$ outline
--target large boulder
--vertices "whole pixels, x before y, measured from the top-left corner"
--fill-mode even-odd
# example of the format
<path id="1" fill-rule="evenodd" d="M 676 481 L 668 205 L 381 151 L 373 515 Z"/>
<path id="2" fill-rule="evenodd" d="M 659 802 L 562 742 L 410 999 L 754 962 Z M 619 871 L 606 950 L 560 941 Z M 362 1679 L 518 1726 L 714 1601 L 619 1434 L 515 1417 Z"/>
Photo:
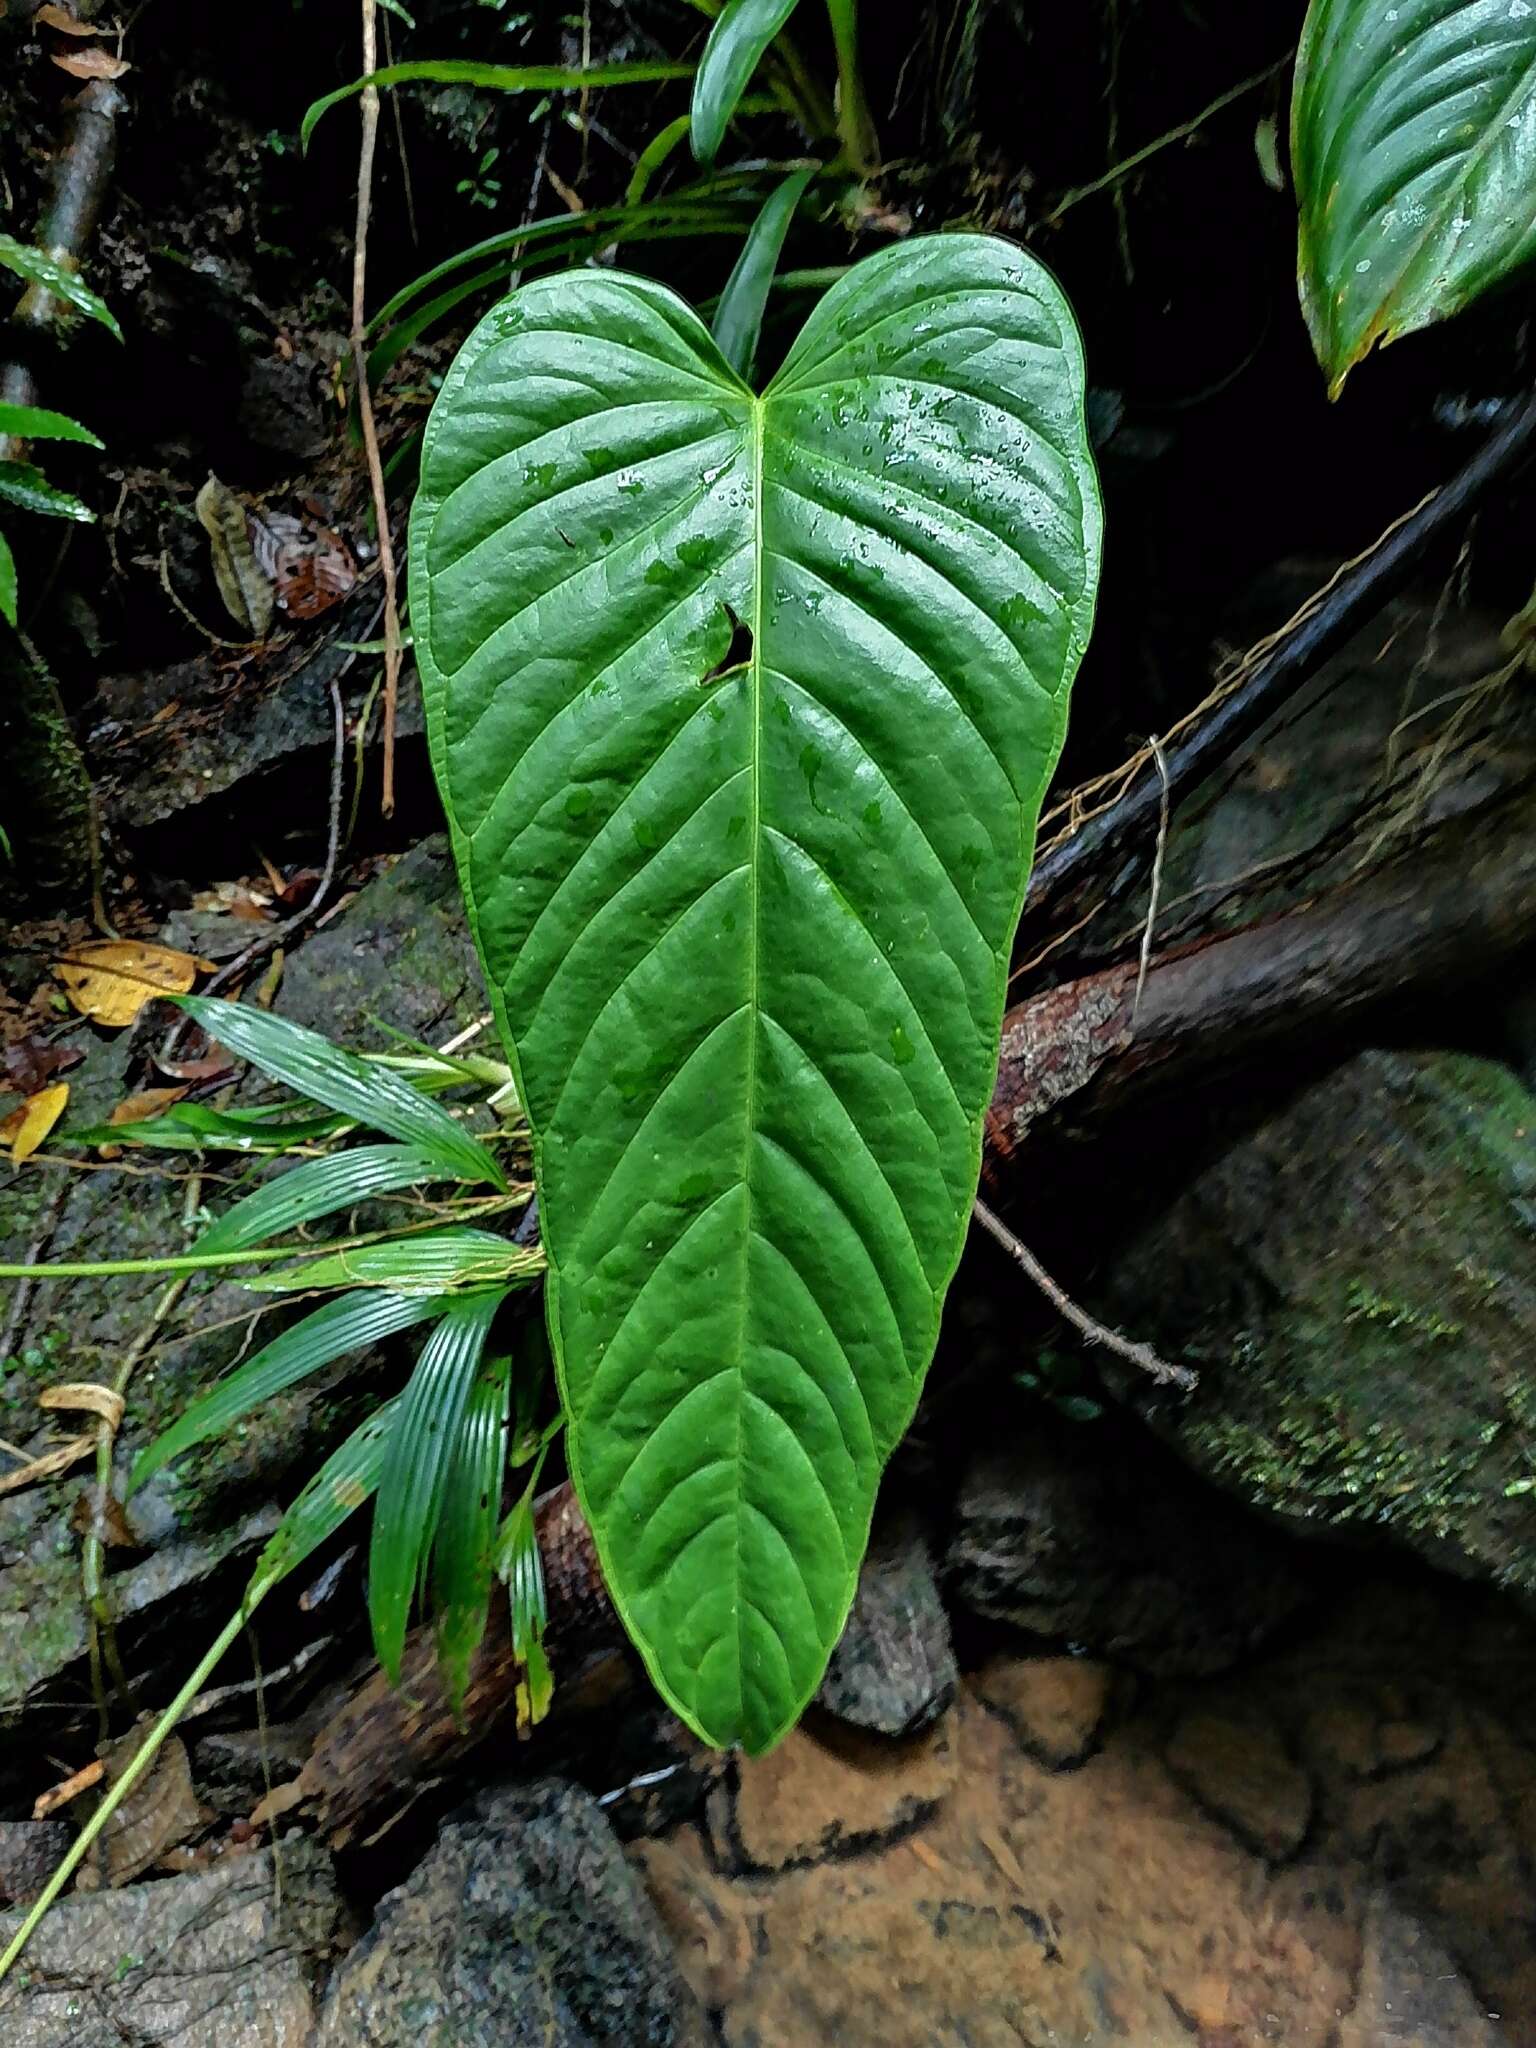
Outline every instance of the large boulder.
<path id="1" fill-rule="evenodd" d="M 380 1906 L 377 1924 L 336 1973 L 313 2048 L 701 2048 L 711 2037 L 701 2008 L 683 1982 L 651 1905 L 599 1809 L 586 1793 L 548 1779 L 483 1796 L 471 1813 L 446 1825 L 425 1861 Z"/>
<path id="2" fill-rule="evenodd" d="M 0 2037 L 8 2048 L 124 2048 L 125 2042 L 165 2048 L 308 2048 L 325 1971 L 345 1936 L 345 1914 L 326 1853 L 313 1843 L 297 1837 L 260 1853 L 230 1856 L 202 1873 L 61 1900 L 44 1918 L 16 1968 L 0 1988 Z M 15 1934 L 21 1915 L 0 1917 L 0 1947 Z"/>
<path id="3" fill-rule="evenodd" d="M 1536 1597 L 1536 1096 L 1507 1065 L 1462 1053 L 1372 1050 L 1349 1059 L 1261 1111 L 1248 1104 L 1182 1112 L 1182 1130 L 1196 1167 L 1149 1205 L 1146 1219 L 1118 1255 L 1094 1306 L 1200 1372 L 1196 1392 L 1179 1399 L 1131 1384 L 1129 1394 L 1192 1464 L 1296 1528 L 1393 1538 L 1435 1563 Z"/>

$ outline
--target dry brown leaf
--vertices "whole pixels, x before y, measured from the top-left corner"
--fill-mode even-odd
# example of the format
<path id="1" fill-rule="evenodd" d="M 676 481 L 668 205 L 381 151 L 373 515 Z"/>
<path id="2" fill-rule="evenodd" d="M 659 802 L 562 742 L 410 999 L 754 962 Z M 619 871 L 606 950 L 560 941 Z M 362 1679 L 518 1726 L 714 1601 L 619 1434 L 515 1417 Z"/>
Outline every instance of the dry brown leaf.
<path id="1" fill-rule="evenodd" d="M 112 1388 L 93 1382 L 59 1383 L 40 1392 L 37 1398 L 39 1406 L 50 1411 L 88 1412 L 98 1416 L 114 1433 L 120 1425 L 124 1411 L 124 1398 Z"/>
<path id="2" fill-rule="evenodd" d="M 6 1047 L 0 1066 L 5 1084 L 26 1096 L 34 1094 L 44 1087 L 58 1074 L 79 1065 L 85 1055 L 79 1047 L 65 1045 L 55 1046 L 30 1033 Z"/>
<path id="3" fill-rule="evenodd" d="M 127 1523 L 123 1505 L 109 1492 L 101 1503 L 101 1512 L 98 1518 L 96 1488 L 85 1488 L 77 1497 L 70 1516 L 70 1526 L 73 1532 L 85 1536 L 94 1536 L 106 1547 L 141 1549 L 145 1547 Z"/>
<path id="4" fill-rule="evenodd" d="M 295 619 L 308 620 L 330 609 L 349 593 L 357 581 L 357 568 L 350 550 L 340 535 L 317 515 L 306 522 L 289 513 L 269 512 L 251 521 L 251 538 L 257 562 L 275 581 L 277 605 Z"/>
<path id="5" fill-rule="evenodd" d="M 216 1044 L 210 1043 L 208 1053 L 204 1056 L 184 1061 L 174 1061 L 155 1056 L 155 1063 L 158 1069 L 172 1078 L 191 1086 L 221 1079 L 233 1073 L 236 1066 L 230 1054 Z"/>
<path id="6" fill-rule="evenodd" d="M 96 1440 L 94 1433 L 73 1438 L 61 1446 L 0 1477 L 0 1496 L 7 1495 L 55 1475 L 94 1452 Z"/>
<path id="7" fill-rule="evenodd" d="M 113 56 L 98 47 L 71 53 L 54 53 L 51 59 L 57 66 L 74 76 L 88 80 L 114 80 L 125 74 L 131 67 L 127 61 Z"/>
<path id="8" fill-rule="evenodd" d="M 34 1093 L 22 1106 L 19 1125 L 11 1142 L 11 1156 L 13 1163 L 20 1164 L 33 1155 L 44 1142 L 60 1118 L 68 1101 L 69 1083 L 58 1083 Z"/>
<path id="9" fill-rule="evenodd" d="M 274 600 L 272 587 L 254 552 L 245 506 L 218 478 L 211 473 L 194 500 L 195 513 L 209 536 L 214 574 L 225 609 L 250 639 L 259 640 L 266 634 L 272 622 Z"/>
<path id="10" fill-rule="evenodd" d="M 36 21 L 72 36 L 81 37 L 93 35 L 96 31 L 92 24 L 81 21 L 54 0 L 48 0 L 37 10 L 35 17 Z"/>
<path id="11" fill-rule="evenodd" d="M 52 964 L 74 1009 L 104 1025 L 119 1027 L 132 1023 L 146 1003 L 160 995 L 190 993 L 203 962 L 175 949 L 140 940 L 108 940 L 81 945 Z"/>
<path id="12" fill-rule="evenodd" d="M 188 1086 L 149 1088 L 130 1095 L 115 1105 L 107 1121 L 114 1126 L 134 1123 L 156 1115 L 180 1100 L 188 1093 Z"/>

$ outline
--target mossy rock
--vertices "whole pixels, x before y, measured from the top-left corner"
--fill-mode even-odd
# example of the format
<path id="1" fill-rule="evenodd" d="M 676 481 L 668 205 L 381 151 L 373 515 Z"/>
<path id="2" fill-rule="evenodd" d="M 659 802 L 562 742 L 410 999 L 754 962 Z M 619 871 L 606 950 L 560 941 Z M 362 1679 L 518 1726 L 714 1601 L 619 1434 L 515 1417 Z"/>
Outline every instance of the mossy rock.
<path id="1" fill-rule="evenodd" d="M 1536 1096 L 1501 1062 L 1450 1052 L 1367 1051 L 1312 1082 L 1243 1135 L 1209 1148 L 1218 1112 L 1186 1118 L 1184 1138 L 1203 1163 L 1156 1209 L 1117 1259 L 1099 1308 L 1200 1372 L 1199 1390 L 1185 1400 L 1127 1390 L 1195 1466 L 1299 1527 L 1384 1535 L 1442 1566 L 1536 1597 Z"/>
<path id="2" fill-rule="evenodd" d="M 211 1634 L 226 1587 L 193 1593 L 219 1573 L 234 1597 L 253 1553 L 303 1479 L 399 1374 L 399 1359 L 349 1360 L 262 1407 L 244 1426 L 178 1460 L 130 1503 L 130 1525 L 144 1548 L 109 1552 L 110 1585 L 131 1665 L 155 1665 Z M 444 1038 L 474 1017 L 485 1000 L 446 846 L 437 838 L 416 849 L 363 889 L 341 917 L 301 948 L 290 963 L 276 1004 L 281 1011 L 353 1046 L 381 1046 L 384 1024 L 422 1039 Z M 64 1699 L 90 1700 L 82 1679 L 85 1629 L 79 1574 L 79 1542 L 69 1519 L 91 1469 L 83 1464 L 61 1478 L 0 1499 L 0 1778 L 24 1723 L 41 1733 Z M 130 1153 L 119 1171 L 79 1171 L 31 1163 L 18 1170 L 0 1166 L 0 1259 L 16 1260 L 46 1233 L 45 1259 L 162 1257 L 186 1248 L 183 1202 L 194 1155 Z M 0 1438 L 36 1452 L 61 1434 L 37 1408 L 38 1392 L 61 1381 L 110 1381 L 126 1347 L 142 1334 L 167 1283 L 163 1275 L 38 1283 L 10 1358 L 0 1360 Z M 252 1313 L 271 1304 L 230 1282 L 198 1279 L 187 1289 L 165 1331 L 134 1375 L 118 1447 L 119 1486 L 134 1455 L 251 1344 L 276 1332 L 276 1315 L 251 1328 Z M 132 1033 L 101 1036 L 82 1024 L 77 1036 L 87 1060 L 70 1074 L 70 1122 L 102 1121 L 129 1089 Z M 0 1321 L 12 1297 L 0 1288 Z"/>

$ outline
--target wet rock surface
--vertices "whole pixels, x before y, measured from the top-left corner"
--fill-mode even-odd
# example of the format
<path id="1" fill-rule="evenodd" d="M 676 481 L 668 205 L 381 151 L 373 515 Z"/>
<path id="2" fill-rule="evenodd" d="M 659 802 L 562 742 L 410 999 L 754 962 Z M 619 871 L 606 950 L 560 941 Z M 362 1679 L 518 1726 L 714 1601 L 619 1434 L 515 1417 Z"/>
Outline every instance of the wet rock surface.
<path id="1" fill-rule="evenodd" d="M 482 1796 L 471 1815 L 450 1822 L 410 1880 L 381 1903 L 375 1928 L 344 1962 L 330 1990 L 312 2048 L 613 2048 L 702 2048 L 710 2038 L 704 2015 L 677 1969 L 653 1908 L 600 1812 L 586 1794 L 555 1780 Z"/>
<path id="2" fill-rule="evenodd" d="M 101 1894 L 64 1899 L 46 1916 L 17 1971 L 0 1988 L 0 2036 L 9 2048 L 135 2048 L 308 2048 L 323 1974 L 347 1935 L 346 1917 L 327 1856 L 320 1846 L 297 1839 L 260 1853 L 231 1857 L 209 1871 Z M 0 1917 L 0 1943 L 10 1940 L 20 1916 Z"/>
<path id="3" fill-rule="evenodd" d="M 1536 1759 L 1528 1712 L 1536 1690 L 1536 1638 L 1508 1605 L 1441 1582 L 1377 1581 L 1333 1602 L 1242 1670 L 1220 1678 L 1107 1681 L 1082 1659 L 1065 1687 L 1061 1660 L 1002 1653 L 965 1679 L 945 1721 L 917 1741 L 836 1751 L 804 1729 L 770 1757 L 738 1766 L 731 1835 L 717 1816 L 630 1850 L 678 1947 L 681 1966 L 729 2048 L 838 2042 L 849 2048 L 1017 2048 L 1018 2042 L 1113 2048 L 1528 2048 L 1536 2039 L 1536 1947 L 1529 1920 L 1529 1862 L 1536 1849 Z M 750 1834 L 759 1849 L 748 1871 L 730 1851 Z"/>
<path id="4" fill-rule="evenodd" d="M 1135 1315 L 1139 1334 L 1200 1370 L 1200 1387 L 1183 1403 L 1149 1399 L 1143 1386 L 1127 1391 L 1186 1458 L 1249 1503 L 1283 1516 L 1296 1528 L 1390 1538 L 1439 1565 L 1536 1597 L 1536 1353 L 1536 1265 L 1530 1256 L 1536 1211 L 1536 1098 L 1502 1062 L 1457 1052 L 1381 1051 L 1358 1054 L 1269 1107 L 1216 1106 L 1186 1126 L 1196 1168 L 1156 1200 L 1098 1298 L 1111 1317 Z"/>
<path id="5" fill-rule="evenodd" d="M 953 1701 L 958 1676 L 950 1639 L 949 1623 L 936 1577 L 928 1534 L 916 1516 L 895 1512 L 879 1518 L 860 1573 L 858 1593 L 816 1700 L 827 1712 L 855 1726 L 890 1736 L 913 1734 L 930 1725 Z"/>
<path id="6" fill-rule="evenodd" d="M 1153 1672 L 1194 1673 L 1223 1670 L 1259 1643 L 1303 1603 L 1308 1587 L 1292 1549 L 1190 1475 L 1143 1436 L 1110 1425 L 1088 1429 L 1042 1415 L 974 1456 L 960 1487 L 945 1568 L 950 1596 L 977 1614 Z"/>

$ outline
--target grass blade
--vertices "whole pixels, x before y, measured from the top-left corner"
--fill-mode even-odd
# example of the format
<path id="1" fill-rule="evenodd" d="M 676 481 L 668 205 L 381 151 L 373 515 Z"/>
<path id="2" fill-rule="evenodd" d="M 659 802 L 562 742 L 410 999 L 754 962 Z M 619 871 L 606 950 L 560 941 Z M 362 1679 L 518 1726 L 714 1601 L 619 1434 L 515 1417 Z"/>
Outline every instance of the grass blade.
<path id="1" fill-rule="evenodd" d="M 433 1315 L 437 1306 L 430 1300 L 370 1292 L 329 1302 L 280 1335 L 195 1402 L 164 1432 L 141 1452 L 129 1477 L 128 1490 L 131 1494 L 159 1469 L 194 1445 L 218 1433 L 288 1387 L 349 1352 L 360 1350 Z"/>
<path id="2" fill-rule="evenodd" d="M 398 1396 L 375 1411 L 320 1468 L 290 1506 L 258 1560 L 244 1600 L 247 1611 L 287 1575 L 307 1560 L 376 1491 L 399 1402 Z"/>
<path id="3" fill-rule="evenodd" d="M 692 139 L 695 158 L 703 165 L 714 163 L 730 121 L 768 47 L 793 13 L 797 0 L 729 0 L 710 32 L 695 77 L 692 105 Z"/>
<path id="4" fill-rule="evenodd" d="M 325 1140 L 354 1128 L 352 1121 L 332 1114 L 293 1117 L 292 1112 L 298 1105 L 291 1101 L 242 1111 L 215 1110 L 203 1104 L 179 1103 L 157 1115 L 122 1124 L 91 1125 L 67 1133 L 69 1141 L 92 1146 L 141 1146 L 177 1150 L 227 1150 L 252 1154 L 291 1152 L 297 1146 Z"/>
<path id="5" fill-rule="evenodd" d="M 662 128 L 643 149 L 637 160 L 625 194 L 625 206 L 632 207 L 642 202 L 652 179 L 691 129 L 692 114 L 682 114 Z"/>
<path id="6" fill-rule="evenodd" d="M 476 1294 L 452 1305 L 430 1334 L 410 1380 L 400 1396 L 384 1456 L 370 1548 L 369 1605 L 376 1650 L 385 1674 L 398 1683 L 407 1623 L 442 1501 L 442 1487 L 488 1333 L 505 1293 L 498 1289 Z"/>
<path id="7" fill-rule="evenodd" d="M 695 220 L 702 224 L 727 222 L 739 226 L 738 201 L 732 192 L 712 188 L 703 192 L 696 186 L 644 204 L 594 208 L 579 216 L 554 215 L 488 236 L 447 257 L 400 288 L 369 321 L 370 334 L 396 320 L 405 307 L 464 267 L 497 263 L 497 276 L 546 243 L 555 242 L 562 249 L 599 238 L 614 239 L 613 230 L 631 232 L 642 224 L 670 220 Z"/>
<path id="8" fill-rule="evenodd" d="M 17 625 L 18 611 L 18 588 L 14 558 L 11 550 L 3 535 L 0 535 L 0 614 L 13 629 Z M 6 846 L 5 851 L 8 859 L 10 849 Z"/>
<path id="9" fill-rule="evenodd" d="M 300 1288 L 348 1286 L 387 1289 L 400 1294 L 436 1296 L 464 1288 L 527 1283 L 544 1270 L 545 1260 L 540 1249 L 516 1246 L 510 1239 L 473 1227 L 447 1227 L 439 1230 L 358 1246 L 271 1273 L 253 1276 L 242 1283 L 256 1291 L 277 1292 Z"/>
<path id="10" fill-rule="evenodd" d="M 201 1233 L 191 1249 L 195 1251 L 222 1251 L 242 1248 L 378 1195 L 445 1178 L 440 1161 L 416 1146 L 380 1145 L 359 1147 L 299 1165 L 245 1197 Z"/>
<path id="11" fill-rule="evenodd" d="M 471 1390 L 447 1470 L 432 1557 L 433 1603 L 437 1618 L 437 1650 L 445 1688 L 456 1712 L 462 1703 L 473 1658 L 486 1630 L 493 1577 L 503 1475 L 506 1467 L 511 1367 L 510 1355 L 502 1351 L 483 1360 Z"/>
<path id="12" fill-rule="evenodd" d="M 733 268 L 715 314 L 712 331 L 721 351 L 745 382 L 752 381 L 764 312 L 772 282 L 795 211 L 816 172 L 813 166 L 790 173 L 764 202 Z"/>
<path id="13" fill-rule="evenodd" d="M 446 1178 L 507 1186 L 494 1156 L 446 1111 L 405 1080 L 285 1018 L 215 998 L 188 996 L 174 999 L 220 1044 L 258 1067 L 266 1075 L 330 1109 L 419 1149 L 439 1162 Z"/>
<path id="14" fill-rule="evenodd" d="M 300 131 L 301 147 L 306 150 L 315 127 L 328 110 L 370 86 L 380 88 L 412 83 L 460 83 L 492 90 L 549 92 L 664 81 L 692 77 L 693 66 L 671 62 L 625 62 L 579 67 L 555 66 L 506 66 L 463 60 L 421 60 L 393 65 L 369 74 L 315 101 L 304 114 Z"/>

